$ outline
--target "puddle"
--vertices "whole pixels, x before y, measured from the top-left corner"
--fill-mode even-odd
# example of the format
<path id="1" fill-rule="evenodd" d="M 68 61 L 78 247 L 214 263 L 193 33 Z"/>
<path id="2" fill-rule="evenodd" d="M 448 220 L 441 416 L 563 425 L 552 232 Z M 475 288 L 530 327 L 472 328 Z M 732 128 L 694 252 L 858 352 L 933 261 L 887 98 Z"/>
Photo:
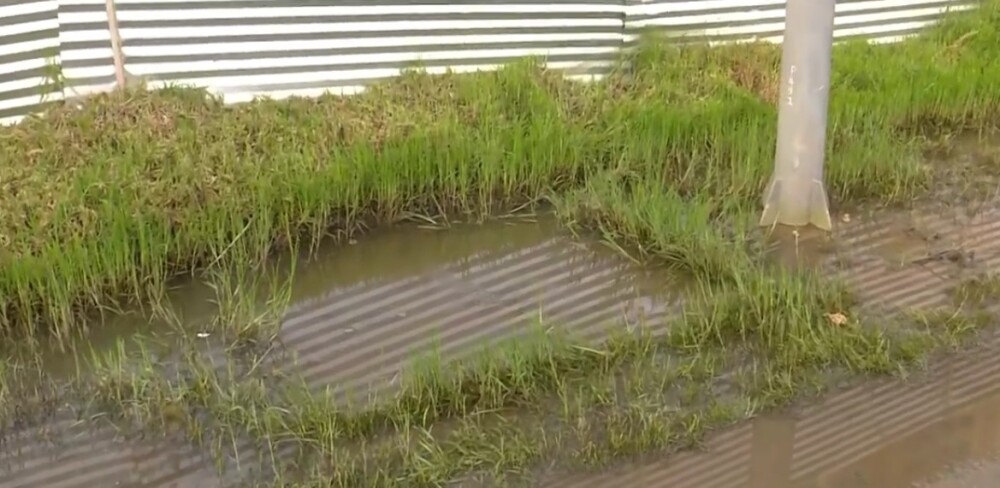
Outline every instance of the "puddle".
<path id="1" fill-rule="evenodd" d="M 669 298 L 673 276 L 664 271 L 643 270 L 599 243 L 581 243 L 557 231 L 554 220 L 548 218 L 535 222 L 503 222 L 438 231 L 420 229 L 374 235 L 341 252 L 331 252 L 320 262 L 303 265 L 296 275 L 295 302 L 287 314 L 281 332 L 281 341 L 298 355 L 298 365 L 309 383 L 346 391 L 387 380 L 417 353 L 434 350 L 446 360 L 476 350 L 489 342 L 523 333 L 540 319 L 551 325 L 568 328 L 581 337 L 598 339 L 611 327 L 620 327 L 625 320 L 653 325 L 665 317 L 674 301 Z"/>
<path id="2" fill-rule="evenodd" d="M 644 270 L 597 242 L 580 242 L 560 232 L 552 218 L 496 221 L 485 225 L 457 225 L 444 229 L 409 226 L 379 231 L 351 243 L 321 248 L 316 258 L 297 261 L 290 305 L 279 334 L 283 344 L 297 356 L 296 366 L 310 384 L 346 394 L 393 387 L 397 373 L 414 355 L 434 349 L 447 360 L 474 352 L 490 342 L 527 332 L 539 318 L 596 340 L 625 320 L 661 324 L 677 309 L 676 278 L 663 270 Z M 981 438 L 976 451 L 951 449 L 976 433 L 1000 431 L 996 417 L 968 412 L 1000 409 L 1000 396 L 969 399 L 1000 379 L 1000 364 L 990 356 L 975 365 L 945 367 L 950 377 L 924 386 L 874 386 L 845 393 L 799 418 L 762 418 L 716 437 L 711 454 L 681 454 L 666 464 L 635 465 L 610 477 L 581 477 L 567 486 L 645 486 L 678 488 L 783 487 L 852 488 L 905 486 L 913 480 L 889 477 L 887 466 L 911 463 L 928 469 L 900 468 L 902 474 L 928 476 L 950 464 L 999 448 L 1000 440 Z M 84 430 L 75 419 L 57 418 L 44 425 L 9 436 L 0 450 L 0 488 L 37 486 L 86 487 L 98 485 L 161 487 L 240 485 L 239 480 L 221 480 L 206 452 L 163 440 L 126 438 L 108 427 Z M 887 300 L 897 306 L 933 304 L 947 296 L 949 274 L 956 266 L 946 260 L 903 264 L 893 263 L 895 236 L 905 236 L 910 222 L 897 215 L 882 214 L 839 220 L 832 236 L 815 230 L 776 228 L 770 237 L 772 255 L 785 264 L 826 267 L 832 275 L 845 278 L 865 297 Z M 962 248 L 976 252 L 977 266 L 997 268 L 1000 262 L 1000 212 L 991 210 L 961 220 L 946 212 L 920 213 L 922 227 L 944 235 L 961 235 Z M 85 338 L 95 350 L 112 347 L 120 337 L 155 334 L 169 344 L 165 327 L 138 314 L 113 317 Z M 201 283 L 187 283 L 172 290 L 171 303 L 192 324 L 209 317 L 215 309 L 213 290 Z M 72 374 L 76 367 L 71 355 L 50 352 L 45 367 L 58 375 Z M 961 426 L 972 417 L 985 419 L 972 431 Z M 981 380 L 961 394 L 956 384 Z M 992 368 L 988 381 L 973 368 Z M 917 237 L 916 248 L 927 244 Z M 994 402 L 977 408 L 975 402 Z"/>
<path id="3" fill-rule="evenodd" d="M 824 403 L 788 414 L 760 417 L 722 433 L 707 442 L 706 451 L 683 453 L 672 458 L 625 465 L 598 475 L 556 476 L 539 484 L 548 488 L 607 488 L 625 486 L 676 488 L 910 488 L 914 486 L 961 488 L 998 485 L 994 478 L 989 485 L 963 484 L 963 473 L 949 474 L 951 467 L 977 461 L 994 461 L 1000 450 L 1000 342 L 994 340 L 991 345 L 938 365 L 928 377 L 909 383 L 890 381 L 864 385 L 829 396 Z M 944 480 L 935 480 L 941 472 L 947 473 Z M 974 471 L 966 477 L 986 476 Z"/>
<path id="4" fill-rule="evenodd" d="M 360 393 L 392 387 L 400 369 L 416 355 L 435 350 L 446 360 L 478 351 L 490 342 L 529 332 L 540 318 L 550 325 L 569 328 L 581 337 L 599 340 L 612 327 L 622 327 L 626 320 L 656 326 L 677 308 L 672 275 L 663 270 L 642 269 L 598 242 L 581 242 L 559 231 L 552 217 L 491 222 L 484 225 L 456 225 L 446 229 L 403 226 L 373 233 L 348 244 L 322 247 L 315 258 L 297 261 L 292 288 L 292 302 L 283 320 L 279 338 L 296 358 L 295 366 L 310 384 L 343 393 Z M 44 486 L 77 487 L 104 486 L 218 486 L 222 483 L 211 461 L 188 446 L 150 439 L 131 439 L 109 428 L 84 429 L 78 419 L 57 417 L 43 425 L 8 433 L 0 442 L 0 488 Z M 139 313 L 107 318 L 106 324 L 84 337 L 83 352 L 113 348 L 120 338 L 155 336 L 169 349 L 169 328 Z M 212 315 L 214 292 L 205 284 L 186 283 L 171 290 L 170 303 L 194 327 Z M 57 376 L 72 376 L 77 366 L 74 356 L 53 350 L 44 353 L 46 369 Z"/>
<path id="5" fill-rule="evenodd" d="M 136 309 L 121 313 L 108 313 L 101 317 L 96 317 L 91 326 L 85 333 L 69 337 L 71 353 L 60 349 L 56 343 L 42 343 L 37 350 L 46 373 L 56 379 L 69 379 L 76 375 L 81 367 L 80 360 L 90 358 L 92 354 L 100 354 L 113 350 L 122 339 L 143 338 L 145 344 L 156 349 L 158 354 L 166 354 L 177 341 L 177 332 L 173 326 L 161 318 L 151 317 L 149 313 Z M 176 314 L 184 318 L 187 324 L 202 324 L 209 320 L 219 307 L 212 302 L 213 292 L 206 284 L 189 280 L 185 280 L 171 287 L 167 299 Z"/>
<path id="6" fill-rule="evenodd" d="M 771 262 L 792 268 L 815 270 L 832 279 L 841 280 L 850 286 L 862 304 L 873 311 L 888 312 L 927 310 L 955 303 L 954 290 L 966 282 L 997 274 L 1000 270 L 1000 200 L 973 205 L 943 204 L 939 202 L 923 202 L 911 208 L 836 215 L 832 232 L 824 232 L 812 227 L 796 228 L 781 226 L 765 230 L 768 255 Z"/>
<path id="7" fill-rule="evenodd" d="M 376 231 L 351 243 L 322 246 L 314 256 L 296 259 L 290 303 L 282 322 L 279 338 L 297 357 L 297 362 L 310 384 L 344 390 L 387 379 L 414 356 L 434 350 L 444 358 L 476 350 L 493 340 L 509 338 L 528 330 L 540 320 L 550 325 L 569 329 L 583 338 L 599 339 L 610 328 L 629 322 L 661 323 L 677 302 L 676 276 L 664 270 L 643 269 L 598 242 L 583 242 L 560 231 L 553 216 L 497 220 L 484 224 L 457 224 L 446 228 L 406 225 Z M 75 343 L 84 354 L 109 350 L 123 337 L 155 337 L 154 343 L 169 345 L 173 333 L 163 321 L 137 311 L 122 315 L 110 315 Z M 217 310 L 214 291 L 207 284 L 189 280 L 173 285 L 167 299 L 189 332 L 196 332 Z M 64 377 L 77 371 L 75 356 L 54 349 L 41 350 L 48 372 Z M 288 270 L 287 259 L 276 268 Z"/>
<path id="8" fill-rule="evenodd" d="M 822 267 L 836 252 L 837 248 L 836 243 L 830 233 L 821 230 L 815 227 L 794 227 L 779 225 L 764 230 L 765 240 L 767 248 L 767 256 L 773 263 L 793 269 L 816 269 Z"/>
<path id="9" fill-rule="evenodd" d="M 962 282 L 1000 271 L 1000 207 L 996 203 L 978 206 L 971 214 L 967 208 L 930 203 L 917 206 L 911 210 L 885 211 L 855 217 L 850 224 L 840 224 L 834 231 L 834 239 L 837 243 L 836 255 L 825 268 L 831 276 L 845 280 L 867 305 L 890 311 L 903 311 L 934 308 L 954 304 L 953 290 Z"/>
<path id="10" fill-rule="evenodd" d="M 9 488 L 45 487 L 52 488 L 125 486 L 130 487 L 189 487 L 224 486 L 208 456 L 185 442 L 169 442 L 161 440 L 123 440 L 111 427 L 85 428 L 75 418 L 61 416 L 51 420 L 43 429 L 28 431 L 6 437 L 0 450 L 0 469 L 4 474 L 0 479 L 0 487 Z"/>

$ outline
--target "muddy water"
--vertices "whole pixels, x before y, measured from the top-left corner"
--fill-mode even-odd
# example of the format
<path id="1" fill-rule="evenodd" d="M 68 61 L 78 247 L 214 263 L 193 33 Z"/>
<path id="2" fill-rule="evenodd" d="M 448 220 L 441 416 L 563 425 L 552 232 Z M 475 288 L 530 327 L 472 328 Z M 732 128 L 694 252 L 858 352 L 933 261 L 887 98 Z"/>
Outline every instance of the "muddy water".
<path id="1" fill-rule="evenodd" d="M 830 396 L 823 403 L 796 412 L 757 418 L 708 440 L 705 452 L 686 453 L 667 459 L 626 465 L 599 475 L 556 476 L 539 484 L 546 487 L 604 488 L 631 486 L 674 488 L 908 488 L 915 486 L 967 488 L 1000 486 L 1000 479 L 991 479 L 988 485 L 971 484 L 990 473 L 974 471 L 967 475 L 946 473 L 944 481 L 934 480 L 952 467 L 983 460 L 992 462 L 1000 452 L 1000 343 L 996 341 L 990 346 L 937 366 L 930 376 L 910 383 L 884 382 L 862 386 Z"/>
<path id="2" fill-rule="evenodd" d="M 791 228 L 779 226 L 767 232 L 768 250 L 774 261 L 795 268 L 817 270 L 828 277 L 846 282 L 866 308 L 892 313 L 930 309 L 955 303 L 954 291 L 960 283 L 1000 272 L 1000 204 L 979 204 L 974 209 L 931 202 L 918 204 L 908 209 L 836 215 L 833 232 L 823 232 L 813 228 Z"/>
<path id="3" fill-rule="evenodd" d="M 292 303 L 283 321 L 279 339 L 297 356 L 295 366 L 315 387 L 329 387 L 336 391 L 364 391 L 392 386 L 401 368 L 416 354 L 434 349 L 446 359 L 472 353 L 490 342 L 529 331 L 538 321 L 571 329 L 581 336 L 597 339 L 613 327 L 640 320 L 651 326 L 662 322 L 676 306 L 675 277 L 663 270 L 644 270 L 598 243 L 580 241 L 559 231 L 551 217 L 496 221 L 485 225 L 454 225 L 447 229 L 407 226 L 375 232 L 355 242 L 322 248 L 316 258 L 297 260 L 292 287 Z M 223 483 L 205 452 L 196 452 L 183 441 L 124 438 L 109 427 L 91 428 L 70 415 L 60 415 L 45 424 L 16 432 L 0 443 L 0 488 L 27 487 L 82 487 L 105 486 L 190 487 L 219 486 Z M 113 347 L 119 338 L 140 335 L 170 342 L 169 328 L 138 313 L 112 317 L 85 338 L 84 347 L 98 349 Z M 214 310 L 212 290 L 204 284 L 193 282 L 176 286 L 170 293 L 171 304 L 195 331 Z M 66 376 L 77 366 L 72 357 L 52 350 L 44 363 L 51 372 Z M 241 478 L 250 479 L 245 458 Z M 241 455 L 248 458 L 252 449 L 240 449 Z"/>
<path id="4" fill-rule="evenodd" d="M 207 452 L 201 452 L 184 441 L 124 439 L 111 426 L 96 428 L 83 426 L 77 419 L 70 416 L 58 416 L 41 429 L 31 429 L 7 438 L 0 453 L 0 486 L 14 488 L 46 487 L 59 488 L 79 487 L 83 488 L 110 487 L 214 487 L 223 485 Z"/>
<path id="5" fill-rule="evenodd" d="M 676 488 L 1000 488 L 1000 341 L 996 340 L 978 350 L 934 367 L 931 375 L 916 383 L 886 382 L 870 384 L 830 396 L 819 405 L 791 413 L 758 418 L 715 436 L 708 442 L 707 451 L 625 465 L 600 474 L 555 475 L 540 482 L 540 486 L 594 488 L 637 486 Z M 832 234 L 809 229 L 777 228 L 767 237 L 774 260 L 789 266 L 813 268 L 847 282 L 867 308 L 891 312 L 922 311 L 955 303 L 954 289 L 963 281 L 1000 272 L 1000 207 L 996 203 L 968 205 L 973 193 L 996 196 L 999 187 L 994 179 L 958 195 L 918 204 L 907 210 L 846 213 L 837 214 Z M 997 164 L 1000 151 L 977 154 L 978 164 Z M 1000 313 L 1000 295 L 984 305 Z"/>
<path id="6" fill-rule="evenodd" d="M 295 302 L 286 317 L 280 334 L 284 344 L 296 352 L 300 369 L 310 383 L 344 391 L 392 381 L 395 373 L 416 354 L 433 349 L 446 359 L 472 351 L 492 341 L 526 332 L 539 320 L 548 325 L 569 328 L 582 337 L 599 338 L 611 327 L 642 320 L 651 325 L 662 320 L 673 302 L 669 294 L 676 277 L 664 271 L 643 270 L 598 243 L 580 243 L 558 232 L 552 219 L 537 221 L 505 222 L 440 230 L 398 230 L 372 236 L 355 245 L 329 254 L 320 262 L 304 265 L 296 277 Z"/>
<path id="7" fill-rule="evenodd" d="M 608 328 L 639 321 L 651 326 L 661 323 L 677 303 L 680 276 L 663 269 L 649 269 L 638 266 L 599 242 L 580 240 L 560 230 L 551 215 L 500 219 L 486 224 L 456 224 L 445 227 L 405 225 L 379 230 L 349 243 L 324 245 L 313 255 L 300 255 L 290 264 L 286 258 L 275 267 L 283 273 L 294 266 L 290 304 L 281 325 L 280 341 L 293 352 L 308 381 L 317 386 L 345 390 L 385 381 L 414 356 L 434 350 L 445 359 L 476 350 L 495 340 L 514 337 L 540 323 L 570 329 L 583 338 L 600 338 Z M 122 315 L 109 315 L 77 342 L 80 350 L 107 350 L 125 336 L 155 337 L 154 342 L 169 343 L 176 332 L 161 320 L 136 310 Z M 190 280 L 174 284 L 168 295 L 169 306 L 178 314 L 187 333 L 198 333 L 217 308 L 214 291 L 206 283 Z M 76 369 L 75 357 L 53 349 L 44 352 L 46 368 L 63 376 Z"/>

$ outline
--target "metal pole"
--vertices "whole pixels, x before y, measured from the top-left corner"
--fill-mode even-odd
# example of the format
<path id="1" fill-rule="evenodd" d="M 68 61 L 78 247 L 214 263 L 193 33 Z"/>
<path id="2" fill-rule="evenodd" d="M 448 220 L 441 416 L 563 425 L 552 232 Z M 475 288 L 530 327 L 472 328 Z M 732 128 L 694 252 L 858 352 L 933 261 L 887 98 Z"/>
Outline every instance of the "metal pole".
<path id="1" fill-rule="evenodd" d="M 766 226 L 780 224 L 794 226 L 812 225 L 828 231 L 832 226 L 823 176 L 834 17 L 836 0 L 787 0 L 781 72 L 781 89 L 778 102 L 778 129 L 774 171 L 765 193 L 763 213 L 760 224 Z"/>
<path id="2" fill-rule="evenodd" d="M 126 80 L 122 50 L 121 39 L 114 0 L 105 0 L 106 13 L 107 17 L 116 81 L 119 89 L 123 89 L 126 85 Z"/>

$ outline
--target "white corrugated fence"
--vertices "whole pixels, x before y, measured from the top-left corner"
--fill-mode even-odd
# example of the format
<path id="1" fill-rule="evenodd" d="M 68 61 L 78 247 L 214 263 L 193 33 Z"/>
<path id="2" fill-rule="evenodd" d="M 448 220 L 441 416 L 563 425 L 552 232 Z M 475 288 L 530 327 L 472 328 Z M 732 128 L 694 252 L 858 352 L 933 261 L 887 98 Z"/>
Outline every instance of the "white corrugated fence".
<path id="1" fill-rule="evenodd" d="M 614 60 L 620 49 L 635 39 L 641 29 L 650 27 L 711 42 L 753 39 L 780 42 L 784 18 L 784 0 L 514 0 L 218 0 L 120 0 L 116 2 L 126 68 L 131 77 L 145 80 L 152 86 L 173 83 L 207 87 L 235 103 L 259 96 L 317 95 L 323 92 L 354 93 L 372 81 L 393 76 L 416 63 L 432 72 L 447 70 L 466 71 L 489 69 L 527 55 L 544 56 L 550 66 L 577 76 L 600 75 Z M 50 100 L 107 90 L 116 83 L 104 0 L 0 0 L 0 122 L 13 122 Z M 863 37 L 890 42 L 918 31 L 948 11 L 973 7 L 977 0 L 840 0 L 837 6 L 836 37 Z"/>

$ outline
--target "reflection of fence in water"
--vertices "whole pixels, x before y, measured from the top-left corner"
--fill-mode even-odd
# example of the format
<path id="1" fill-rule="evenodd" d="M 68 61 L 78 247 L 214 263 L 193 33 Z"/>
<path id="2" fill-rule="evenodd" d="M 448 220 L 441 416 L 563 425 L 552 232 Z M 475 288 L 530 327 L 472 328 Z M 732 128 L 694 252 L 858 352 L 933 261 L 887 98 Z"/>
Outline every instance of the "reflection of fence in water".
<path id="1" fill-rule="evenodd" d="M 82 427 L 76 417 L 61 415 L 40 427 L 12 434 L 4 440 L 0 462 L 0 488 L 33 487 L 57 488 L 111 486 L 163 486 L 184 487 L 213 486 L 219 483 L 210 459 L 185 442 L 174 443 L 154 440 L 122 440 L 117 438 L 117 432 L 109 426 L 96 429 Z M 46 439 L 37 432 L 42 429 L 53 439 Z"/>
<path id="2" fill-rule="evenodd" d="M 999 340 L 989 346 L 939 365 L 929 377 L 915 384 L 896 381 L 888 381 L 856 387 L 832 396 L 829 400 L 791 417 L 761 417 L 716 436 L 707 443 L 708 452 L 686 452 L 665 460 L 631 465 L 607 473 L 562 478 L 545 486 L 602 488 L 616 486 L 642 486 L 672 488 L 777 488 L 805 486 L 835 487 L 850 486 L 859 474 L 878 487 L 907 486 L 917 477 L 930 475 L 946 463 L 993 454 L 1000 445 L 1000 362 L 996 359 Z"/>
<path id="3" fill-rule="evenodd" d="M 325 293 L 311 293 L 291 307 L 284 319 L 281 341 L 295 356 L 274 353 L 260 369 L 287 368 L 300 372 L 313 387 L 331 387 L 335 393 L 364 393 L 369 383 L 383 395 L 399 385 L 394 379 L 411 356 L 435 349 L 446 360 L 477 354 L 486 343 L 527 333 L 533 320 L 543 316 L 546 324 L 568 328 L 579 339 L 601 340 L 611 327 L 621 327 L 623 316 L 654 325 L 675 311 L 671 303 L 649 294 L 642 277 L 630 262 L 605 249 L 576 245 L 565 238 L 541 233 L 505 246 L 456 258 L 445 256 L 396 274 L 382 275 L 370 270 L 375 279 L 359 274 L 348 280 L 331 272 L 344 262 L 334 258 L 305 265 L 296 278 L 305 276 L 314 290 L 325 289 Z M 116 440 L 108 428 L 92 434 L 59 419 L 43 426 L 61 445 L 49 446 L 35 428 L 20 432 L 15 443 L 0 444 L 0 461 L 10 461 L 0 468 L 0 488 L 39 486 L 108 486 L 108 482 L 93 483 L 102 476 L 123 482 L 123 486 L 215 486 L 208 449 L 199 452 L 186 446 Z M 220 343 L 205 352 L 221 378 L 228 378 L 226 354 Z M 239 448 L 244 469 L 257 463 L 255 447 L 249 443 Z M 168 366 L 180 363 L 166 359 L 165 378 L 176 374 Z M 375 254 L 348 254 L 352 258 L 379 259 Z M 416 252 L 415 237 L 409 236 L 411 254 Z M 239 480 L 254 479 L 242 471 Z M 659 273 L 658 285 L 667 280 Z"/>
<path id="4" fill-rule="evenodd" d="M 58 409 L 53 415 L 33 419 L 30 425 L 18 426 L 0 434 L 0 488 L 87 488 L 111 486 L 157 488 L 201 488 L 205 487 L 240 488 L 269 477 L 272 470 L 271 460 L 289 457 L 295 446 L 288 444 L 276 447 L 273 454 L 245 435 L 232 440 L 228 431 L 206 422 L 203 426 L 201 444 L 196 443 L 175 425 L 167 427 L 167 435 L 160 430 L 155 408 L 151 413 L 148 429 L 128 421 L 118 422 L 102 416 L 80 418 L 80 414 L 67 405 L 55 405 Z M 221 343 L 206 343 L 201 358 L 214 366 L 218 377 L 227 378 L 235 365 Z M 166 378 L 173 378 L 180 373 L 172 369 L 181 363 L 179 358 L 171 357 L 156 366 Z M 281 367 L 286 357 L 277 353 L 259 365 L 264 368 Z M 142 410 L 142 405 L 122 407 Z M 219 462 L 225 463 L 220 475 Z"/>
<path id="5" fill-rule="evenodd" d="M 645 286 L 641 272 L 615 254 L 574 244 L 560 236 L 508 249 L 497 250 L 455 262 L 441 262 L 436 268 L 417 271 L 411 275 L 336 287 L 323 295 L 295 304 L 284 319 L 281 336 L 284 344 L 295 352 L 301 374 L 316 387 L 332 386 L 337 393 L 366 392 L 370 386 L 384 394 L 395 382 L 391 379 L 415 356 L 434 351 L 447 361 L 478 353 L 484 345 L 530 333 L 534 321 L 569 330 L 579 339 L 598 340 L 627 319 L 655 326 L 675 311 L 674 301 Z M 671 275 L 662 273 L 655 275 L 662 285 Z"/>
<path id="6" fill-rule="evenodd" d="M 780 40 L 784 14 L 784 0 L 705 0 L 684 2 L 620 0 L 524 0 L 518 3 L 484 0 L 410 2 L 401 0 L 378 0 L 367 2 L 332 2 L 338 6 L 319 6 L 311 0 L 165 1 L 123 0 L 116 3 L 127 71 L 156 85 L 171 82 L 208 87 L 232 101 L 248 100 L 255 95 L 315 95 L 327 90 L 352 94 L 373 80 L 391 77 L 418 60 L 431 71 L 487 69 L 527 55 L 546 56 L 551 66 L 578 74 L 599 74 L 608 66 L 623 43 L 630 43 L 641 29 L 654 28 L 710 40 L 759 39 Z M 48 100 L 109 89 L 114 84 L 114 69 L 104 0 L 28 0 L 0 6 L 0 122 L 14 122 Z M 949 9 L 969 8 L 975 0 L 873 0 L 839 2 L 836 33 L 837 38 L 863 36 L 879 40 L 893 40 L 920 30 Z"/>
<path id="7" fill-rule="evenodd" d="M 947 432 L 967 456 L 987 455 L 989 450 L 1000 445 L 1000 420 L 990 407 L 998 403 L 995 397 L 1000 385 L 1000 361 L 996 360 L 996 343 L 977 351 L 959 356 L 937 367 L 926 383 L 913 385 L 885 382 L 880 385 L 860 387 L 839 395 L 830 401 L 805 413 L 804 420 L 797 422 L 791 471 L 793 480 L 830 473 L 870 456 L 892 443 L 915 436 L 941 422 L 949 424 L 961 419 L 970 419 L 977 425 L 974 430 L 957 429 Z M 900 451 L 895 459 L 908 465 L 907 456 L 925 454 L 928 449 L 921 449 L 919 444 L 913 444 L 912 449 Z M 915 471 L 892 472 L 889 459 L 883 459 L 880 464 L 880 475 L 913 476 Z M 949 455 L 942 451 L 934 460 L 939 460 Z"/>

